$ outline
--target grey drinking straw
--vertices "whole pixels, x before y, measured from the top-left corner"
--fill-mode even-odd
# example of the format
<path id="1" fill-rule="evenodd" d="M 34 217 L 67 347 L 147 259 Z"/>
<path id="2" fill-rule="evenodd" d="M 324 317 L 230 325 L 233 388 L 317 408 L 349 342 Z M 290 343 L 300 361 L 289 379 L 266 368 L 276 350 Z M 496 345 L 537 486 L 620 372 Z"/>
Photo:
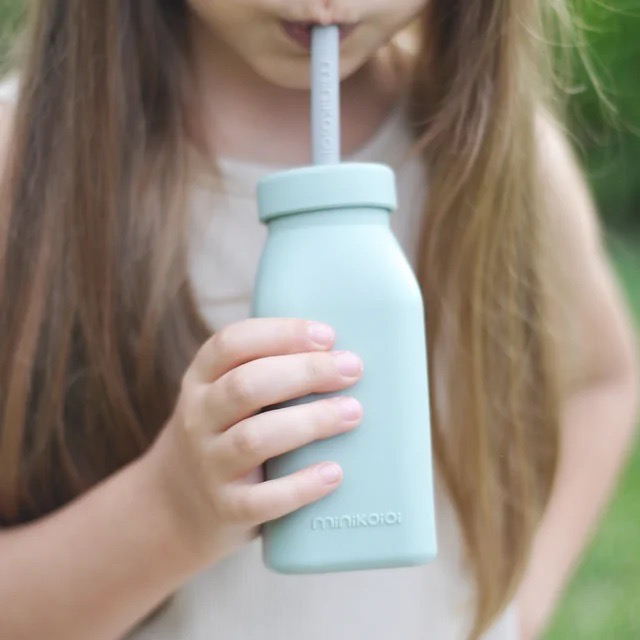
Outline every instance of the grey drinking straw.
<path id="1" fill-rule="evenodd" d="M 340 42 L 338 25 L 314 26 L 312 32 L 311 63 L 311 115 L 313 164 L 331 164 L 340 162 L 340 102 L 339 79 L 339 52 Z"/>

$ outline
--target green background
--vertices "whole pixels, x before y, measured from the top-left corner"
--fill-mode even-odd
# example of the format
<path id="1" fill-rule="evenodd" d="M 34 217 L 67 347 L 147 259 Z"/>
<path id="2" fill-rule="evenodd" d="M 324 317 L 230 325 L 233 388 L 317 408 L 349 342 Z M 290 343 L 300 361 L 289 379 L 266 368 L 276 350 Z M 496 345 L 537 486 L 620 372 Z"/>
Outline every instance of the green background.
<path id="1" fill-rule="evenodd" d="M 640 321 L 640 0 L 610 0 L 606 2 L 573 0 L 573 7 L 580 36 L 584 41 L 599 87 L 598 91 L 577 55 L 572 55 L 574 79 L 568 88 L 571 131 L 601 213 L 607 225 L 607 240 L 612 258 L 636 317 Z M 636 446 L 615 497 L 561 602 L 544 640 L 640 640 L 640 447 Z M 0 61 L 4 59 L 22 12 L 22 0 L 0 0 Z"/>

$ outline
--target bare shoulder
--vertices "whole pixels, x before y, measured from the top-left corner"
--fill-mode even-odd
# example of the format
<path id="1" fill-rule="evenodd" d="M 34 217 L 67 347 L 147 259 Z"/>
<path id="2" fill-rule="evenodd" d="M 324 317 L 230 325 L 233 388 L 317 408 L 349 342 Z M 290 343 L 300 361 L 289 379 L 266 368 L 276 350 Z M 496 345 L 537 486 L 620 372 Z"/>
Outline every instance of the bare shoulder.
<path id="1" fill-rule="evenodd" d="M 555 325 L 558 335 L 565 386 L 571 389 L 614 375 L 633 365 L 633 336 L 632 323 L 621 291 L 606 251 L 603 228 L 586 179 L 566 134 L 550 114 L 540 111 L 537 120 L 537 137 L 540 162 L 541 196 L 547 224 L 546 244 L 548 276 L 554 287 L 552 302 Z"/>
<path id="2" fill-rule="evenodd" d="M 569 246 L 582 251 L 601 249 L 602 227 L 586 179 L 571 145 L 568 135 L 548 111 L 539 110 L 536 124 L 536 130 L 540 163 L 540 171 L 543 188 L 543 201 L 552 217 L 551 223 L 558 234 L 557 240 L 573 238 Z"/>

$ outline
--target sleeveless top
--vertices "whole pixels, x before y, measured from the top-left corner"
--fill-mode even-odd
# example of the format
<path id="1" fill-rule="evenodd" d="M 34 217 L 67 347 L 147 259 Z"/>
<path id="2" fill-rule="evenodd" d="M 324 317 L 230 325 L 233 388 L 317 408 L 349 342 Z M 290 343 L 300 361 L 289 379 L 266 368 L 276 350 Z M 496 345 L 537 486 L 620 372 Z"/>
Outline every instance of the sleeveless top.
<path id="1" fill-rule="evenodd" d="M 438 558 L 425 566 L 309 575 L 279 575 L 266 568 L 262 559 L 262 542 L 260 537 L 190 579 L 166 606 L 127 635 L 127 640 L 352 640 L 467 640 L 474 612 L 474 582 L 464 558 L 463 541 L 453 506 L 436 471 L 435 484 L 438 548 Z M 219 173 L 194 176 L 190 189 L 189 275 L 201 313 L 213 332 L 229 323 L 248 317 L 254 276 L 267 233 L 257 216 L 255 186 L 259 177 L 286 167 L 265 165 L 225 158 L 218 158 Z M 412 266 L 416 268 L 420 224 L 427 194 L 427 170 L 423 158 L 408 154 L 413 143 L 406 111 L 406 100 L 401 100 L 369 142 L 344 160 L 349 161 L 384 162 L 396 171 L 399 207 L 391 216 L 391 225 Z M 515 604 L 511 603 L 497 618 L 483 640 L 515 640 L 519 637 Z M 0 83 L 0 100 L 14 101 L 16 82 Z"/>

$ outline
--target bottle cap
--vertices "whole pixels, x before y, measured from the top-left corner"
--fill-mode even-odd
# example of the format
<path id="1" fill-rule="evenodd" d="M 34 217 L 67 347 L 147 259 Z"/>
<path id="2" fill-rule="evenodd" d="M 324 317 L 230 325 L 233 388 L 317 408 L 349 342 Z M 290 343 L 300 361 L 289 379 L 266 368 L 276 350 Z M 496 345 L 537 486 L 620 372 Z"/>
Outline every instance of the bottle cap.
<path id="1" fill-rule="evenodd" d="M 260 219 L 264 222 L 283 215 L 321 210 L 363 207 L 381 208 L 393 212 L 397 206 L 395 175 L 392 169 L 387 165 L 375 163 L 350 163 L 317 165 L 291 169 L 271 174 L 260 180 L 257 187 L 257 200 Z"/>

